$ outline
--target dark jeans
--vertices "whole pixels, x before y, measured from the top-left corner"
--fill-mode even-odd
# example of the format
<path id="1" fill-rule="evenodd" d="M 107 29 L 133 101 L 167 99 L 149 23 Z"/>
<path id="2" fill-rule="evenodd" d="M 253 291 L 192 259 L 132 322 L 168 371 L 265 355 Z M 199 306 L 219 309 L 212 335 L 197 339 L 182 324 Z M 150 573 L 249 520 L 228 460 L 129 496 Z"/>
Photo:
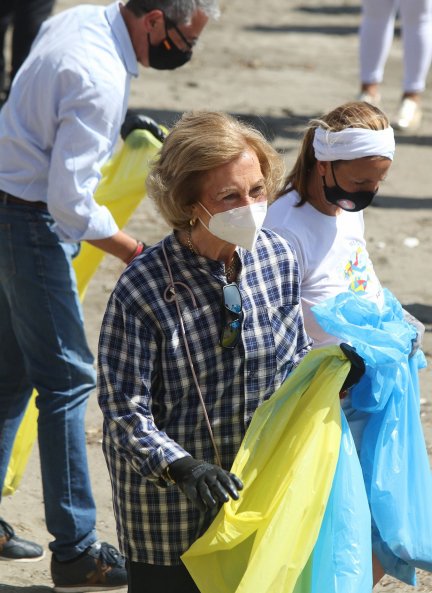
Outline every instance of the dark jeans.
<path id="1" fill-rule="evenodd" d="M 96 380 L 92 354 L 88 347 L 72 261 L 78 250 L 78 245 L 62 243 L 52 229 L 54 222 L 48 212 L 31 206 L 0 203 L 0 493 L 3 484 L 17 430 L 33 389 L 38 390 L 37 405 L 39 410 L 38 433 L 45 511 L 48 531 L 56 538 L 49 546 L 59 560 L 69 560 L 81 553 L 97 539 L 95 528 L 96 514 L 86 457 L 85 412 L 89 395 L 94 389 Z"/>
<path id="2" fill-rule="evenodd" d="M 50 15 L 56 0 L 1 0 L 0 7 L 0 79 L 6 79 L 5 69 L 4 48 L 5 33 L 9 24 L 13 26 L 12 49 L 12 60 L 10 76 L 11 82 L 19 68 L 29 53 L 33 41 L 37 34 L 42 23 Z"/>
<path id="3" fill-rule="evenodd" d="M 126 565 L 128 576 L 128 593 L 147 593 L 151 592 L 172 593 L 199 593 L 199 590 L 192 579 L 184 565 L 172 566 L 167 566 L 153 565 L 137 562 L 133 562 L 127 561 Z"/>

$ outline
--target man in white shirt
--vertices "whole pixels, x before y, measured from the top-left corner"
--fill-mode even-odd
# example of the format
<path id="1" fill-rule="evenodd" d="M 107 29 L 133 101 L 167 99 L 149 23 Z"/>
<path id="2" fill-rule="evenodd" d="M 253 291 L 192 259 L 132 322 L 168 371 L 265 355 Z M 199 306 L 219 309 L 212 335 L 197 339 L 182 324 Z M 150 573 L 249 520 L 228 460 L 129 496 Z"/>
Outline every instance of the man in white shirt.
<path id="1" fill-rule="evenodd" d="M 95 385 L 93 357 L 87 345 L 71 259 L 79 252 L 79 241 L 86 241 L 128 263 L 143 250 L 143 244 L 119 229 L 108 210 L 95 202 L 93 196 L 100 178 L 101 165 L 110 157 L 126 113 L 131 77 L 138 75 L 138 64 L 159 69 L 172 69 L 183 65 L 192 57 L 193 47 L 209 19 L 218 16 L 217 0 L 130 0 L 126 5 L 116 2 L 106 7 L 87 5 L 77 6 L 50 19 L 43 25 L 28 57 L 15 77 L 9 98 L 0 113 L 0 493 L 3 484 L 16 432 L 33 388 L 38 390 L 39 426 L 39 443 L 47 529 L 53 535 L 51 571 L 56 591 L 87 590 L 86 586 L 112 589 L 127 584 L 123 558 L 114 547 L 99 541 L 95 528 L 95 506 L 91 490 L 86 459 L 84 417 L 87 400 Z M 44 554 L 40 545 L 18 538 L 9 524 L 0 518 L 0 560 L 39 560 Z"/>

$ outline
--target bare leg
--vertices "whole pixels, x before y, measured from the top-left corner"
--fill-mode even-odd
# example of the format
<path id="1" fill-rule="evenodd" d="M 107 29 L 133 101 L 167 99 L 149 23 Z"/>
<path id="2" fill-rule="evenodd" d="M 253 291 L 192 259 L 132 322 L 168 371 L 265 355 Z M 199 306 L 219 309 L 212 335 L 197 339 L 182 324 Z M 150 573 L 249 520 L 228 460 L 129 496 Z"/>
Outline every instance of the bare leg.
<path id="1" fill-rule="evenodd" d="M 420 103 L 422 93 L 418 92 L 413 92 L 407 91 L 403 93 L 402 100 L 405 98 L 408 98 L 419 103 Z"/>
<path id="2" fill-rule="evenodd" d="M 361 87 L 361 91 L 370 95 L 373 97 L 378 97 L 379 95 L 379 84 L 377 83 L 362 83 Z"/>
<path id="3" fill-rule="evenodd" d="M 383 577 L 386 574 L 381 564 L 374 554 L 372 554 L 373 579 L 373 586 L 374 586 L 379 583 L 379 582 Z"/>

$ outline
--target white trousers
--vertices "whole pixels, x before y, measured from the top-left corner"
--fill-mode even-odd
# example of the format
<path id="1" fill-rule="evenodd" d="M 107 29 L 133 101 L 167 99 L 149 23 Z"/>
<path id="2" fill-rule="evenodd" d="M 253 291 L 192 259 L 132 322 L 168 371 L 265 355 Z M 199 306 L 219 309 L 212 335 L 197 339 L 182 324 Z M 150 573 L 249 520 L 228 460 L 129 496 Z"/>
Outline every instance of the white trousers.
<path id="1" fill-rule="evenodd" d="M 360 74 L 362 83 L 381 83 L 383 79 L 384 69 L 393 39 L 396 13 L 399 9 L 402 32 L 404 76 L 403 92 L 421 92 L 425 89 L 426 79 L 432 58 L 432 0 L 362 0 L 362 20 L 360 28 Z"/>

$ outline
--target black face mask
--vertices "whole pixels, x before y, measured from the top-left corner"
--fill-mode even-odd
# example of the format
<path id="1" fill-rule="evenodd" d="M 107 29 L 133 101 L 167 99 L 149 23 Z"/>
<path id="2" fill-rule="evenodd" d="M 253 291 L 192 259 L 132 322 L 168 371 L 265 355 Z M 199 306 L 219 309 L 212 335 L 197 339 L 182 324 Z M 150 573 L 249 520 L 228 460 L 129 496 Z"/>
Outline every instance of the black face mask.
<path id="1" fill-rule="evenodd" d="M 152 45 L 150 41 L 150 36 L 148 35 L 149 54 L 148 58 L 150 67 L 161 70 L 171 70 L 182 66 L 190 60 L 192 56 L 191 45 L 173 22 L 168 19 L 164 14 L 165 34 L 165 38 L 159 45 Z M 190 49 L 186 51 L 179 49 L 170 37 L 167 28 L 167 24 L 176 30 L 187 46 Z"/>
<path id="2" fill-rule="evenodd" d="M 337 183 L 332 162 L 331 163 L 331 169 L 335 186 L 333 187 L 327 187 L 324 176 L 322 176 L 323 182 L 323 188 L 325 197 L 328 202 L 337 206 L 346 211 L 353 212 L 361 211 L 370 205 L 377 192 L 369 191 L 365 191 L 349 192 L 340 187 Z"/>

